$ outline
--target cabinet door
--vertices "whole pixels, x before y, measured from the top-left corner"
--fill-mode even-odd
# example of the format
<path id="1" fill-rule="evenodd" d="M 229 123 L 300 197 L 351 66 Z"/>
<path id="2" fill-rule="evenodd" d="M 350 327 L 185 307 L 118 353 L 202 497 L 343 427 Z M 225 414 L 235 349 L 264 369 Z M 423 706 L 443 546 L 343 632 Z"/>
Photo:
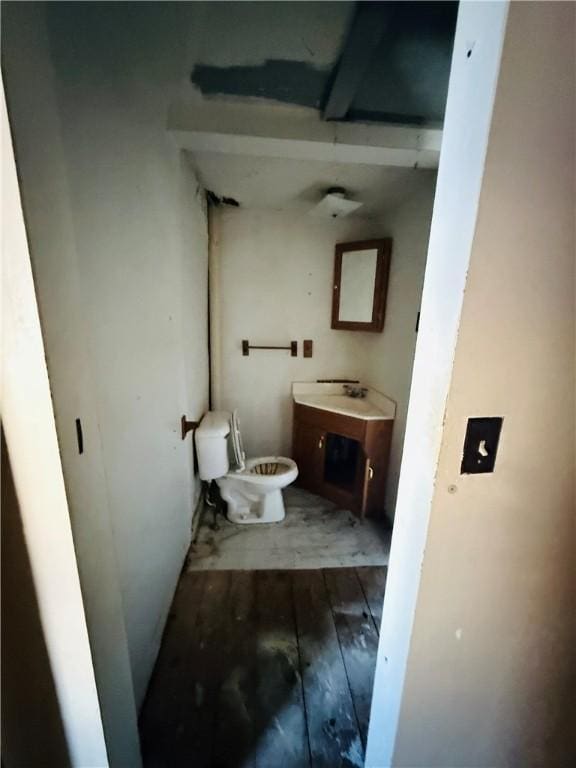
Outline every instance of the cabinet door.
<path id="1" fill-rule="evenodd" d="M 325 455 L 325 432 L 318 427 L 297 421 L 294 424 L 293 457 L 298 466 L 299 472 L 297 484 L 306 489 L 316 493 L 320 493 L 323 482 Z"/>
<path id="2" fill-rule="evenodd" d="M 366 516 L 368 509 L 371 487 L 371 482 L 373 475 L 373 470 L 371 465 L 370 459 L 362 449 L 359 457 L 356 487 L 357 493 L 357 508 L 358 514 L 362 517 Z"/>
<path id="3" fill-rule="evenodd" d="M 363 513 L 373 517 L 383 517 L 385 512 L 385 494 L 393 421 L 386 421 L 376 424 L 368 435 L 366 455 L 367 459 L 363 501 Z"/>

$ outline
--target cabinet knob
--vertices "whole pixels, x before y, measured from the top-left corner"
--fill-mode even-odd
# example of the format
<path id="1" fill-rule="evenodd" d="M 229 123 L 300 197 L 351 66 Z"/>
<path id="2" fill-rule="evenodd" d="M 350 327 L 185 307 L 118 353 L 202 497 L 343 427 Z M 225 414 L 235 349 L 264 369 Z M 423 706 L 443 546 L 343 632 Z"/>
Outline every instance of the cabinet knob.
<path id="1" fill-rule="evenodd" d="M 370 465 L 368 469 L 369 479 L 372 480 L 374 476 L 374 471 L 372 467 Z"/>
<path id="2" fill-rule="evenodd" d="M 324 441 L 324 436 L 322 436 L 319 441 L 318 444 L 318 448 L 321 449 L 322 449 Z"/>

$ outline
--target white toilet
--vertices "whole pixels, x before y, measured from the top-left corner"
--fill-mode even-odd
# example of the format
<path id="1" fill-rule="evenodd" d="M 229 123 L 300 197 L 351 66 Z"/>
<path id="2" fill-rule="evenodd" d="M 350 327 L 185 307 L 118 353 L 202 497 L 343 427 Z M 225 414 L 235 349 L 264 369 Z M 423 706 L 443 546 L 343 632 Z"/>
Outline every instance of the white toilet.
<path id="1" fill-rule="evenodd" d="M 237 414 L 224 411 L 210 411 L 203 418 L 195 433 L 195 438 L 200 479 L 208 481 L 216 480 L 222 497 L 228 504 L 227 516 L 231 522 L 240 524 L 280 522 L 286 516 L 281 489 L 293 482 L 299 473 L 296 463 L 290 458 L 270 456 L 245 460 Z"/>

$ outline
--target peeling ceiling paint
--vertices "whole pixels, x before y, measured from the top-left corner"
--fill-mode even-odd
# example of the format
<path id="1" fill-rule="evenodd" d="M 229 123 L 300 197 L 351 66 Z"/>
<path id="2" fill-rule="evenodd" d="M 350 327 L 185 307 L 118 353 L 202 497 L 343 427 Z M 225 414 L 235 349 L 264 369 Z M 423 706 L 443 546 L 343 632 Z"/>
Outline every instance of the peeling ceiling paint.
<path id="1" fill-rule="evenodd" d="M 204 95 L 224 95 L 236 97 L 258 97 L 307 107 L 320 108 L 325 98 L 327 83 L 331 70 L 327 68 L 320 69 L 306 62 L 269 59 L 259 66 L 216 67 L 200 64 L 194 68 L 191 79 L 194 84 L 199 87 Z"/>
<path id="2" fill-rule="evenodd" d="M 191 72 L 191 83 L 206 97 L 261 99 L 322 110 L 328 96 L 333 78 L 353 20 L 353 4 L 336 2 L 314 3 L 246 3 L 214 3 L 215 6 L 240 6 L 228 8 L 232 17 L 223 29 L 218 29 L 213 39 L 215 17 L 204 29 L 206 39 L 210 41 L 210 62 L 199 57 Z M 442 122 L 445 105 L 458 2 L 383 2 L 391 19 L 362 79 L 361 85 L 350 107 L 347 120 L 363 122 L 399 122 L 423 124 L 438 124 Z M 223 48 L 220 55 L 214 54 L 219 45 Z M 215 12 L 219 19 L 223 9 L 218 8 Z"/>

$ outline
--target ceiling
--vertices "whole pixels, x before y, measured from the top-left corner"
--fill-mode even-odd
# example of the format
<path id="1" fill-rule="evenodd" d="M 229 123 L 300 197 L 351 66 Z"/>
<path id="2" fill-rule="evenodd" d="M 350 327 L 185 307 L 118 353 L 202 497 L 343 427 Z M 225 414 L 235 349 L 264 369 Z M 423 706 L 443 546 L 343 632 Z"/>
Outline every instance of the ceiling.
<path id="1" fill-rule="evenodd" d="M 419 169 L 315 162 L 282 158 L 262 157 L 206 152 L 190 154 L 190 159 L 202 185 L 220 197 L 234 198 L 241 207 L 308 212 L 317 204 L 329 187 L 340 186 L 346 187 L 350 198 L 364 203 L 353 216 L 367 219 L 378 218 L 403 202 L 418 190 L 424 180 L 436 172 Z"/>
<path id="2" fill-rule="evenodd" d="M 194 61 L 190 73 L 191 90 L 205 98 L 255 99 L 313 108 L 330 120 L 431 125 L 442 124 L 457 11 L 457 2 L 407 2 L 222 2 L 197 4 L 204 7 L 194 26 Z"/>
<path id="3" fill-rule="evenodd" d="M 226 104 L 264 105 L 268 109 L 301 109 L 325 124 L 367 123 L 394 124 L 440 128 L 443 118 L 458 3 L 454 2 L 393 2 L 305 1 L 247 2 L 164 2 L 45 3 L 52 35 L 61 38 L 55 46 L 60 74 L 71 83 L 115 81 L 128 82 L 155 110 L 177 102 L 193 108 L 215 103 Z"/>

